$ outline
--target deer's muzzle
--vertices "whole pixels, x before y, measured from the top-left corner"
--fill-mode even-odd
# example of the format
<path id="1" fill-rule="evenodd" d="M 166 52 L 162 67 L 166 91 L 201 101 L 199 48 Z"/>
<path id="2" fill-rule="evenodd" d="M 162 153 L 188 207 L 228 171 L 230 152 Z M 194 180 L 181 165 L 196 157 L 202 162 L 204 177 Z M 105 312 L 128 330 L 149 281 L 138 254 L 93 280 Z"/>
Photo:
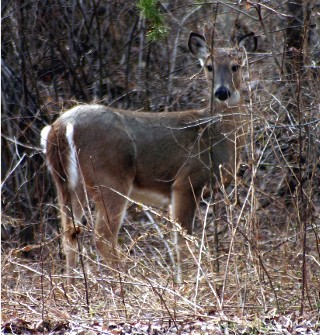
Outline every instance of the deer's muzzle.
<path id="1" fill-rule="evenodd" d="M 227 100 L 231 95 L 231 93 L 226 87 L 222 86 L 217 89 L 215 93 L 215 97 L 220 100 L 223 101 Z"/>

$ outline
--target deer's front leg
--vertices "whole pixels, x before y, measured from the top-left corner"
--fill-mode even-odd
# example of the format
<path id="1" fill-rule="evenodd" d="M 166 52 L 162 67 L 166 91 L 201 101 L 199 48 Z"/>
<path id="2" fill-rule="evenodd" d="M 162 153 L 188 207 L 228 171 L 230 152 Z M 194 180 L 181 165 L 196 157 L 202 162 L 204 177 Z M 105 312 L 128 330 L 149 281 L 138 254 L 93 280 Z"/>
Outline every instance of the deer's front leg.
<path id="1" fill-rule="evenodd" d="M 192 234 L 195 214 L 198 205 L 199 199 L 199 192 L 194 190 L 190 188 L 182 187 L 174 187 L 172 194 L 172 219 L 177 222 L 185 229 L 188 234 Z M 179 233 L 175 233 L 176 246 L 177 266 L 177 278 L 178 282 L 181 282 L 184 276 L 189 272 L 190 268 L 188 260 L 190 257 L 190 253 L 188 248 L 186 242 L 185 238 Z"/>

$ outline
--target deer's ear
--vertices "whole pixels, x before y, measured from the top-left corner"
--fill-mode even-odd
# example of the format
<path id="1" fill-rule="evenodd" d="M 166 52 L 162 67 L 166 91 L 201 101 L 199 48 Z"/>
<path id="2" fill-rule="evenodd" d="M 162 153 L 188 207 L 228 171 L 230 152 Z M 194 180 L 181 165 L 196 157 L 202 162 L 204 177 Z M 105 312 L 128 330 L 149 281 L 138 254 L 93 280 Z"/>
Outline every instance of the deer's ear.
<path id="1" fill-rule="evenodd" d="M 201 66 L 204 66 L 208 56 L 209 50 L 207 43 L 203 35 L 201 35 L 197 33 L 192 32 L 189 37 L 188 46 L 190 51 L 192 55 L 199 59 Z"/>
<path id="2" fill-rule="evenodd" d="M 238 44 L 239 48 L 245 48 L 247 52 L 255 52 L 257 49 L 258 39 L 254 32 L 251 32 L 247 34 L 238 39 Z"/>

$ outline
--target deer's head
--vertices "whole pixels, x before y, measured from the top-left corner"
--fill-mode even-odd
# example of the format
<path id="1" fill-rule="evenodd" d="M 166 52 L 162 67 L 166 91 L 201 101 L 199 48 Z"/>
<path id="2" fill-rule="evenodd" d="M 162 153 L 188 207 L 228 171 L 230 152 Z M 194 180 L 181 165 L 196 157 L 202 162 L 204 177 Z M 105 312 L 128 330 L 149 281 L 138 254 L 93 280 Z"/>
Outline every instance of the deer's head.
<path id="1" fill-rule="evenodd" d="M 209 86 L 216 102 L 224 102 L 231 106 L 239 103 L 240 97 L 239 91 L 241 82 L 241 69 L 245 62 L 246 53 L 243 45 L 246 37 L 242 39 L 236 47 L 232 48 L 210 48 L 203 35 L 196 33 L 191 33 L 189 39 L 188 45 L 190 51 L 199 61 L 204 70 Z"/>

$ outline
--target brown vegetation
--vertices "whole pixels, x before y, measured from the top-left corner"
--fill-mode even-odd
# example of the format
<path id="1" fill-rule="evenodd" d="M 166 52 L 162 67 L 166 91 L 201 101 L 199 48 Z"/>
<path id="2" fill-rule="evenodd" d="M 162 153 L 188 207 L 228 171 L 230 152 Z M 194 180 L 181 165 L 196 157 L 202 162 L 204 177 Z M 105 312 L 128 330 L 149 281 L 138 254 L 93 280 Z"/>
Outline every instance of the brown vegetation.
<path id="1" fill-rule="evenodd" d="M 242 1 L 240 5 L 222 1 L 197 4 L 191 1 L 172 1 L 158 5 L 169 35 L 155 41 L 146 39 L 153 23 L 143 16 L 134 1 L 2 1 L 2 221 L 2 320 L 3 332 L 27 333 L 64 331 L 90 333 L 129 333 L 129 325 L 143 333 L 173 332 L 218 334 L 224 332 L 267 334 L 319 332 L 320 242 L 320 134 L 319 6 L 314 1 Z M 119 234 L 127 260 L 123 271 L 111 271 L 98 257 L 91 237 L 93 214 L 89 210 L 79 244 L 82 251 L 83 266 L 78 269 L 79 284 L 74 291 L 67 294 L 64 289 L 63 258 L 60 248 L 59 214 L 56 208 L 56 195 L 39 147 L 39 134 L 42 127 L 56 119 L 62 110 L 83 102 L 97 102 L 119 108 L 148 110 L 153 112 L 182 110 L 205 107 L 211 98 L 205 96 L 206 84 L 202 73 L 192 76 L 200 69 L 187 50 L 186 42 L 190 31 L 205 32 L 208 42 L 213 36 L 226 46 L 230 36 L 245 34 L 247 28 L 259 37 L 257 55 L 248 55 L 249 68 L 244 89 L 248 111 L 252 114 L 251 128 L 238 177 L 234 185 L 203 201 L 198 211 L 194 237 L 186 236 L 193 254 L 190 258 L 190 274 L 181 286 L 175 283 L 172 232 L 163 211 L 133 204 Z"/>

